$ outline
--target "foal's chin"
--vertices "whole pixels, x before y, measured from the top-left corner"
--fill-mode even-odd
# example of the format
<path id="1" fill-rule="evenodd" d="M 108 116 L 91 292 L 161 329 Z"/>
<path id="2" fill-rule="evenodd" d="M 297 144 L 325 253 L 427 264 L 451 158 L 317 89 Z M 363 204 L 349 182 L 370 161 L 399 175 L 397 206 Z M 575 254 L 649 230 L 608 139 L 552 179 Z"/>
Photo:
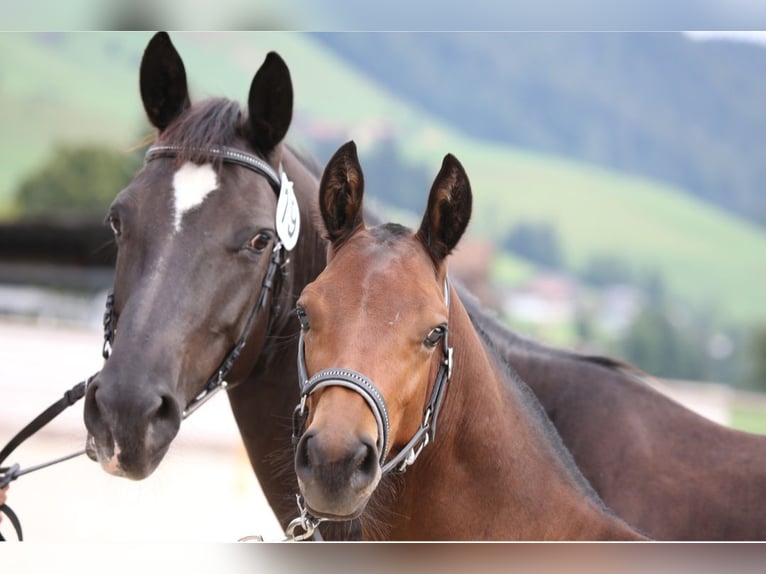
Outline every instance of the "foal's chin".
<path id="1" fill-rule="evenodd" d="M 337 493 L 329 496 L 326 491 L 317 488 L 313 485 L 302 484 L 299 478 L 299 487 L 306 507 L 310 514 L 316 517 L 334 521 L 349 521 L 357 518 L 363 514 L 377 483 L 371 485 L 362 492 Z"/>
<path id="2" fill-rule="evenodd" d="M 348 521 L 353 520 L 361 516 L 365 509 L 369 498 L 366 498 L 358 504 L 356 508 L 350 511 L 345 507 L 332 507 L 323 510 L 315 507 L 304 497 L 305 505 L 312 516 L 332 521 Z"/>
<path id="3" fill-rule="evenodd" d="M 169 444 L 151 453 L 145 453 L 140 456 L 126 456 L 126 453 L 122 452 L 117 445 L 106 447 L 98 445 L 93 435 L 88 434 L 86 441 L 85 452 L 90 459 L 98 463 L 105 472 L 113 476 L 125 478 L 136 481 L 142 480 L 150 476 L 160 464 L 169 448 Z"/>

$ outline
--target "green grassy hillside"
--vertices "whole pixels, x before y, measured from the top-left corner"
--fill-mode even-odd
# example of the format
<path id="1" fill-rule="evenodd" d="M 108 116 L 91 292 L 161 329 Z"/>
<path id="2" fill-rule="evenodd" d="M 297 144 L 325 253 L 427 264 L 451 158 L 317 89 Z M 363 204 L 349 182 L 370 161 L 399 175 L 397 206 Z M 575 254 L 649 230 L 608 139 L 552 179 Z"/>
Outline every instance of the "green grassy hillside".
<path id="1" fill-rule="evenodd" d="M 244 102 L 252 76 L 268 50 L 277 50 L 289 64 L 295 87 L 296 114 L 291 136 L 295 140 L 310 139 L 315 119 L 335 130 L 339 145 L 351 137 L 359 144 L 362 164 L 365 152 L 380 129 L 391 131 L 410 160 L 423 163 L 435 175 L 445 152 L 452 152 L 464 163 L 474 187 L 475 213 L 470 232 L 500 240 L 512 224 L 523 219 L 556 223 L 568 262 L 581 267 L 594 254 L 612 253 L 628 259 L 635 267 L 659 267 L 674 292 L 695 301 L 714 301 L 723 316 L 741 321 L 766 320 L 762 291 L 766 281 L 766 233 L 735 217 L 726 215 L 667 186 L 505 146 L 475 140 L 381 88 L 305 34 L 277 33 L 175 34 L 171 35 L 185 61 L 192 92 L 197 97 L 222 94 Z M 23 175 L 40 163 L 56 141 L 100 139 L 126 149 L 146 133 L 138 91 L 138 62 L 150 33 L 111 34 L 95 33 L 52 36 L 0 33 L 0 50 L 14 57 L 0 60 L 0 122 L 4 136 L 0 142 L 0 203 L 7 211 L 13 189 Z"/>

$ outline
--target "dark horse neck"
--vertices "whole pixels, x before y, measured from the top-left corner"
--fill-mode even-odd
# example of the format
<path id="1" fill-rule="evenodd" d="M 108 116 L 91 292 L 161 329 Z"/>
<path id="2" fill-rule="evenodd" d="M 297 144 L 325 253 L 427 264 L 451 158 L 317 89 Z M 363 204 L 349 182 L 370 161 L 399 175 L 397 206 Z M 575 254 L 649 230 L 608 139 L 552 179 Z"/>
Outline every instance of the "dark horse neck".
<path id="1" fill-rule="evenodd" d="M 381 536 L 390 539 L 493 540 L 632 540 L 643 538 L 606 509 L 579 472 L 541 409 L 523 383 L 498 368 L 480 341 L 460 300 L 454 296 L 450 319 L 450 335 L 455 351 L 455 369 L 448 388 L 435 439 L 395 487 L 395 498 L 385 505 L 373 499 L 368 510 L 372 515 L 362 523 L 366 538 Z M 376 512 L 390 504 L 391 512 Z"/>
<path id="2" fill-rule="evenodd" d="M 278 286 L 272 306 L 271 324 L 264 349 L 252 370 L 240 384 L 229 391 L 230 404 L 250 461 L 265 496 L 283 528 L 298 514 L 295 499 L 298 488 L 293 467 L 291 438 L 291 414 L 298 400 L 296 357 L 299 326 L 293 312 L 296 298 L 306 284 L 312 281 L 325 267 L 326 259 L 324 242 L 319 235 L 313 220 L 318 210 L 316 192 L 318 181 L 285 145 L 283 160 L 284 169 L 293 182 L 301 213 L 301 235 L 295 249 L 288 254 L 287 272 Z"/>

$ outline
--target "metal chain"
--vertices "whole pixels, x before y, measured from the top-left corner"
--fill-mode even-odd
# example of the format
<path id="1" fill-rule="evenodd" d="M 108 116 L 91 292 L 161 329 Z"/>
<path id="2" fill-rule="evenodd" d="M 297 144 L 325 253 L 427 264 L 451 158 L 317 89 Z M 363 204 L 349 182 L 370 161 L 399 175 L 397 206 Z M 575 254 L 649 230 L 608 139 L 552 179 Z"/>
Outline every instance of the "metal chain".
<path id="1" fill-rule="evenodd" d="M 308 511 L 306 507 L 303 503 L 302 495 L 296 494 L 296 501 L 299 511 L 299 516 L 294 519 L 290 522 L 285 530 L 285 536 L 277 541 L 280 542 L 298 542 L 307 540 L 313 537 L 317 531 L 318 526 L 328 519 L 314 517 Z M 259 535 L 249 535 L 238 539 L 238 542 L 263 542 L 264 538 Z"/>

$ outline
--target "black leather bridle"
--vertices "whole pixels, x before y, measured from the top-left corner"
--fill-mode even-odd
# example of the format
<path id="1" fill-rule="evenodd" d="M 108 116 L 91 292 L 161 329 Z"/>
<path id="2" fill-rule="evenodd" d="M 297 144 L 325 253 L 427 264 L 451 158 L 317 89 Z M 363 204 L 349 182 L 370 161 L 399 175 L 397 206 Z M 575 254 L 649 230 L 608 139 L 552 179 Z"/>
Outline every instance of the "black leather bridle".
<path id="1" fill-rule="evenodd" d="M 219 391 L 231 387 L 225 379 L 244 348 L 259 315 L 266 307 L 270 292 L 274 287 L 277 270 L 281 271 L 282 276 L 286 275 L 286 249 L 277 236 L 256 305 L 251 312 L 238 340 L 206 383 L 202 390 L 187 405 L 182 414 L 184 420 Z M 164 145 L 154 145 L 148 149 L 145 155 L 145 163 L 164 157 L 177 157 L 183 153 L 200 152 L 205 156 L 218 159 L 226 163 L 247 168 L 265 177 L 279 199 L 282 190 L 283 172 L 281 165 L 279 174 L 265 161 L 249 153 L 225 146 L 213 146 L 203 150 L 190 150 L 182 146 Z M 0 452 L 0 465 L 21 444 L 62 412 L 85 396 L 88 386 L 98 374 L 97 372 L 67 391 L 62 398 L 55 402 L 14 436 Z M 23 469 L 17 464 L 0 468 L 0 487 L 4 487 L 23 475 L 84 454 L 84 449 L 51 461 Z M 106 307 L 103 322 L 105 336 L 101 354 L 105 360 L 109 358 L 116 333 L 117 317 L 114 308 L 114 295 L 111 291 L 107 296 Z M 19 540 L 23 540 L 20 522 L 10 507 L 2 504 L 0 511 L 9 517 Z M 0 541 L 4 540 L 0 533 Z"/>
<path id="2" fill-rule="evenodd" d="M 284 277 L 286 263 L 285 250 L 281 241 L 277 238 L 271 254 L 269 264 L 261 286 L 261 291 L 256 305 L 252 310 L 238 340 L 215 371 L 209 378 L 202 390 L 186 405 L 181 418 L 186 418 L 211 398 L 216 393 L 230 386 L 225 379 L 244 348 L 259 315 L 265 309 L 269 294 L 274 285 L 277 270 L 281 270 Z M 278 198 L 281 190 L 281 165 L 279 174 L 265 161 L 249 153 L 225 146 L 212 146 L 203 150 L 195 150 L 173 145 L 154 145 L 148 149 L 145 155 L 145 163 L 164 157 L 174 157 L 191 152 L 200 152 L 207 157 L 219 159 L 225 163 L 247 168 L 265 177 Z M 107 337 L 107 332 L 113 337 L 115 332 L 116 320 L 113 303 L 113 294 L 110 293 L 107 302 L 107 315 L 104 320 L 105 328 L 104 359 L 108 359 L 113 339 Z"/>
<path id="3" fill-rule="evenodd" d="M 307 414 L 306 403 L 309 396 L 318 389 L 330 386 L 341 386 L 357 392 L 371 408 L 378 425 L 378 439 L 377 444 L 382 477 L 390 472 L 402 473 L 413 464 L 424 448 L 434 439 L 437 423 L 447 384 L 451 375 L 453 364 L 453 349 L 449 343 L 449 329 L 447 324 L 442 337 L 442 357 L 429 399 L 425 406 L 423 419 L 419 428 L 405 446 L 389 460 L 386 461 L 390 439 L 389 415 L 384 398 L 374 383 L 362 374 L 349 369 L 333 368 L 322 370 L 309 377 L 306 368 L 303 334 L 301 330 L 297 357 L 300 393 L 300 402 L 293 414 L 293 444 L 297 445 L 303 433 Z M 450 308 L 450 283 L 445 279 L 444 292 L 448 313 Z"/>

